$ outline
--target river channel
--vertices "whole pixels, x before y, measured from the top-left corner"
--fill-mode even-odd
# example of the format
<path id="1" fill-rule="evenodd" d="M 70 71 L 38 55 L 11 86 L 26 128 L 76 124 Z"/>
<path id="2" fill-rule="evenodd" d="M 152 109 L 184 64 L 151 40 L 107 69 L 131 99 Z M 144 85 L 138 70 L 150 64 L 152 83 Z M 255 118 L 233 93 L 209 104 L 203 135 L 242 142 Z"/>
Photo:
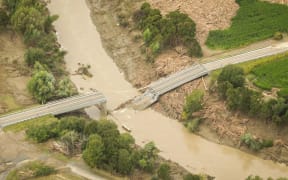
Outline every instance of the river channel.
<path id="1" fill-rule="evenodd" d="M 221 180 L 231 180 L 244 179 L 251 174 L 258 175 L 264 177 L 288 177 L 288 167 L 271 161 L 267 161 L 235 149 L 210 142 L 200 137 L 190 133 L 179 123 L 176 120 L 170 119 L 150 109 L 143 111 L 136 111 L 129 109 L 124 109 L 113 112 L 118 124 L 124 124 L 130 128 L 135 139 L 138 144 L 142 145 L 147 142 L 154 141 L 157 146 L 160 150 L 160 155 L 178 163 L 191 172 L 200 173 L 206 173 Z M 60 17 L 55 24 L 58 35 L 59 42 L 64 50 L 68 52 L 65 58 L 66 65 L 68 70 L 71 74 L 71 79 L 75 84 L 80 92 L 88 91 L 92 88 L 100 91 L 107 97 L 108 101 L 107 107 L 112 110 L 122 103 L 130 99 L 138 94 L 137 90 L 128 83 L 111 58 L 106 53 L 102 46 L 100 36 L 90 17 L 90 11 L 86 4 L 85 0 L 51 0 L 49 8 L 52 14 L 58 14 Z M 78 62 L 85 65 L 91 65 L 92 78 L 84 78 L 78 75 L 73 75 L 79 66 Z"/>

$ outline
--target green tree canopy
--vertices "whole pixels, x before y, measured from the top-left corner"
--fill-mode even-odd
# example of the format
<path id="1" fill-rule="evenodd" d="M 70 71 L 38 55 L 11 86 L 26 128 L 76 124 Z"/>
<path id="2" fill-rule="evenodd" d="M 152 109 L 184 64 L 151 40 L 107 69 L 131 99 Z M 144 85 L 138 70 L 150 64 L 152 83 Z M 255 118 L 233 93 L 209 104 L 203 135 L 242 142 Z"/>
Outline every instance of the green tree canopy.
<path id="1" fill-rule="evenodd" d="M 55 89 L 55 80 L 54 76 L 50 73 L 46 71 L 40 71 L 36 73 L 35 73 L 32 78 L 29 82 L 28 84 L 28 88 L 30 92 L 34 97 L 39 102 L 43 104 L 44 103 L 50 98 L 53 96 Z"/>
<path id="2" fill-rule="evenodd" d="M 56 93 L 57 97 L 61 97 L 62 98 L 71 96 L 76 93 L 75 92 L 74 87 L 71 81 L 67 77 L 63 79 L 62 79 L 59 81 Z"/>
<path id="3" fill-rule="evenodd" d="M 219 84 L 223 82 L 227 81 L 233 85 L 233 87 L 242 87 L 244 84 L 245 80 L 244 76 L 244 72 L 242 68 L 234 65 L 228 65 L 223 68 L 219 76 L 218 77 L 218 82 Z"/>
<path id="4" fill-rule="evenodd" d="M 35 29 L 36 29 L 42 32 L 44 29 L 43 22 L 44 24 L 44 17 L 41 13 L 40 11 L 33 7 L 27 7 L 23 6 L 25 7 L 19 7 L 13 15 L 12 14 L 11 21 L 13 26 L 22 33 L 24 34 L 30 32 L 31 32 Z"/>
<path id="5" fill-rule="evenodd" d="M 86 163 L 91 167 L 100 167 L 103 162 L 103 159 L 105 159 L 104 146 L 104 144 L 101 137 L 99 135 L 95 134 L 94 134 L 90 136 L 88 142 L 86 146 L 86 148 L 83 152 L 83 158 Z"/>
<path id="6" fill-rule="evenodd" d="M 130 152 L 125 149 L 120 149 L 118 155 L 118 161 L 117 168 L 118 172 L 120 172 L 122 174 L 127 174 L 127 175 L 131 173 L 133 169 L 133 164 L 132 162 Z"/>

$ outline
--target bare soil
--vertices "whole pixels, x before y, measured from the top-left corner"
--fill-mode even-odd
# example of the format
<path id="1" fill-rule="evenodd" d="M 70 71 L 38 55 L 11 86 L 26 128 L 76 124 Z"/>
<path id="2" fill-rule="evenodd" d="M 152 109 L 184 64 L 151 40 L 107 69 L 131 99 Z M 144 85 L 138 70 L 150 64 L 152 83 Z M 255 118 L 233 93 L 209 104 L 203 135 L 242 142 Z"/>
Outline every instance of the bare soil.
<path id="1" fill-rule="evenodd" d="M 141 49 L 143 46 L 141 38 L 136 38 L 140 33 L 134 27 L 131 18 L 131 14 L 145 1 L 141 0 L 134 1 L 130 0 L 117 0 L 107 1 L 87 0 L 90 6 L 92 18 L 101 36 L 104 48 L 124 73 L 127 80 L 131 82 L 136 87 L 144 87 L 152 81 L 184 68 L 198 60 L 187 57 L 180 46 L 167 51 L 158 56 L 154 64 L 147 63 Z M 270 159 L 288 164 L 288 129 L 284 128 L 278 127 L 271 123 L 267 123 L 244 116 L 239 113 L 232 113 L 227 110 L 224 102 L 220 100 L 215 93 L 210 93 L 206 90 L 204 109 L 200 113 L 205 119 L 200 128 L 199 135 L 214 142 L 238 148 L 266 159 Z M 189 15 L 197 23 L 197 38 L 200 42 L 204 50 L 204 61 L 211 59 L 209 56 L 215 55 L 221 58 L 221 52 L 208 50 L 203 45 L 210 30 L 219 29 L 223 29 L 229 27 L 230 21 L 239 7 L 233 0 L 229 1 L 219 0 L 214 1 L 202 0 L 195 0 L 191 1 L 183 0 L 179 1 L 155 0 L 147 0 L 153 7 L 161 9 L 162 13 L 164 14 L 177 9 Z M 183 109 L 183 105 L 185 101 L 185 97 L 195 89 L 206 89 L 205 85 L 209 87 L 209 78 L 204 78 L 186 84 L 162 96 L 158 102 L 151 107 L 167 116 L 180 120 Z M 240 136 L 247 132 L 251 133 L 257 137 L 268 139 L 273 139 L 275 144 L 273 147 L 262 150 L 256 154 L 240 144 Z M 231 55 L 236 52 L 257 48 L 271 44 L 271 39 L 234 52 L 225 53 L 225 57 Z M 118 15 L 124 15 L 129 23 L 129 27 L 120 27 Z M 278 1 L 270 0 L 273 2 L 281 3 L 287 1 Z"/>
<path id="2" fill-rule="evenodd" d="M 27 90 L 27 83 L 30 77 L 30 73 L 28 69 L 24 63 L 24 55 L 25 47 L 23 43 L 21 38 L 14 33 L 10 31 L 2 31 L 0 34 L 0 84 L 0 114 L 26 106 L 33 104 L 33 101 Z"/>

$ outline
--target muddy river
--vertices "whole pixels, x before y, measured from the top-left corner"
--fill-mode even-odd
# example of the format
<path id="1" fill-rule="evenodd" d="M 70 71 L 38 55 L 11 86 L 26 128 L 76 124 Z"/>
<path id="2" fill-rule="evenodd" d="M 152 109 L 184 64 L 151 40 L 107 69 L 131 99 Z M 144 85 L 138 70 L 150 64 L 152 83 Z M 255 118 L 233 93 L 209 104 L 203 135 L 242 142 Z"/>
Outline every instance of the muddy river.
<path id="1" fill-rule="evenodd" d="M 123 109 L 112 113 L 118 123 L 127 125 L 132 130 L 132 134 L 140 145 L 152 140 L 161 151 L 161 155 L 178 163 L 191 172 L 202 173 L 206 173 L 213 176 L 220 180 L 243 179 L 251 174 L 261 175 L 263 177 L 279 177 L 284 176 L 288 177 L 288 167 L 258 158 L 235 149 L 210 142 L 202 138 L 187 132 L 180 123 L 175 120 L 170 119 L 150 109 L 143 111 L 136 111 L 128 109 Z M 123 75 L 116 66 L 113 61 L 106 53 L 101 44 L 101 40 L 96 28 L 91 21 L 89 9 L 84 0 L 52 0 L 49 6 L 50 11 L 61 16 L 55 24 L 58 35 L 59 41 L 63 48 L 68 51 L 66 58 L 67 67 L 71 74 L 79 67 L 78 62 L 87 65 L 91 65 L 92 78 L 86 78 L 76 75 L 71 75 L 71 78 L 78 88 L 80 92 L 88 91 L 92 88 L 101 91 L 108 98 L 108 109 L 113 109 L 122 103 L 138 94 L 136 90 L 125 80 Z"/>

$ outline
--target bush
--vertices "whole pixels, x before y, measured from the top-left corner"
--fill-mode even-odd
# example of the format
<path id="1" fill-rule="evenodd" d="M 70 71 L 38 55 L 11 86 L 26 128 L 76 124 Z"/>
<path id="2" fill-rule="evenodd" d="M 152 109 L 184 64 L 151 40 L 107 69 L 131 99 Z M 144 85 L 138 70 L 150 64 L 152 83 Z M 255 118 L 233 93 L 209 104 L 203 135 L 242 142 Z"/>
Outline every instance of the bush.
<path id="1" fill-rule="evenodd" d="M 37 166 L 33 167 L 35 168 L 34 175 L 36 177 L 47 176 L 56 172 L 56 171 L 53 167 L 42 165 Z"/>
<path id="2" fill-rule="evenodd" d="M 186 175 L 183 177 L 183 180 L 201 180 L 201 176 L 197 175 L 193 175 L 190 173 Z"/>
<path id="3" fill-rule="evenodd" d="M 234 88 L 239 87 L 243 87 L 244 85 L 245 80 L 244 75 L 244 70 L 240 67 L 233 65 L 228 65 L 223 68 L 217 80 L 219 84 L 224 82 L 227 81 L 232 84 Z"/>
<path id="4" fill-rule="evenodd" d="M 42 64 L 45 64 L 45 60 L 46 56 L 45 52 L 42 49 L 38 48 L 29 48 L 25 53 L 24 58 L 25 56 L 25 62 L 30 66 L 34 66 L 35 62 L 37 62 L 37 61 Z"/>
<path id="5" fill-rule="evenodd" d="M 272 147 L 274 145 L 273 140 L 268 140 L 264 139 L 262 142 L 262 146 L 265 148 Z"/>
<path id="6" fill-rule="evenodd" d="M 39 177 L 47 176 L 53 174 L 57 172 L 53 167 L 45 165 L 44 163 L 37 161 L 32 161 L 34 162 L 30 162 L 10 172 L 9 173 L 6 178 L 8 180 L 28 179 L 33 179 Z"/>
<path id="7" fill-rule="evenodd" d="M 186 97 L 185 106 L 184 104 L 182 116 L 184 120 L 188 120 L 192 118 L 192 115 L 193 113 L 198 111 L 201 110 L 202 106 L 202 102 L 204 94 L 204 92 L 200 90 L 194 90 L 191 94 Z"/>
<path id="8" fill-rule="evenodd" d="M 171 179 L 170 172 L 170 166 L 167 164 L 161 164 L 157 172 L 158 177 L 162 180 L 169 180 Z"/>
<path id="9" fill-rule="evenodd" d="M 0 28 L 1 26 L 4 27 L 7 25 L 8 25 L 9 21 L 9 18 L 6 12 L 2 9 L 0 9 Z"/>
<path id="10" fill-rule="evenodd" d="M 245 143 L 250 149 L 254 151 L 258 151 L 262 149 L 263 147 L 261 143 L 262 142 L 260 142 L 252 137 L 252 135 L 248 133 L 244 134 L 241 138 L 241 142 Z"/>
<path id="11" fill-rule="evenodd" d="M 60 132 L 58 128 L 58 122 L 52 122 L 54 123 L 46 124 L 42 124 L 31 126 L 26 130 L 26 135 L 30 138 L 34 140 L 39 143 L 45 142 L 46 141 L 50 139 L 50 138 L 54 138 L 59 136 Z"/>
<path id="12" fill-rule="evenodd" d="M 275 34 L 274 32 L 273 39 L 276 40 L 282 40 L 283 38 L 283 34 L 280 32 L 276 32 Z"/>
<path id="13" fill-rule="evenodd" d="M 195 118 L 191 120 L 190 120 L 187 125 L 188 130 L 191 132 L 196 132 L 198 129 L 201 122 L 201 119 L 199 118 Z"/>
<path id="14" fill-rule="evenodd" d="M 79 133 L 83 133 L 84 131 L 85 123 L 85 119 L 79 117 L 71 116 L 67 116 L 69 117 L 64 117 L 60 119 L 59 126 L 59 130 L 62 131 L 67 130 L 71 131 L 75 131 Z"/>

